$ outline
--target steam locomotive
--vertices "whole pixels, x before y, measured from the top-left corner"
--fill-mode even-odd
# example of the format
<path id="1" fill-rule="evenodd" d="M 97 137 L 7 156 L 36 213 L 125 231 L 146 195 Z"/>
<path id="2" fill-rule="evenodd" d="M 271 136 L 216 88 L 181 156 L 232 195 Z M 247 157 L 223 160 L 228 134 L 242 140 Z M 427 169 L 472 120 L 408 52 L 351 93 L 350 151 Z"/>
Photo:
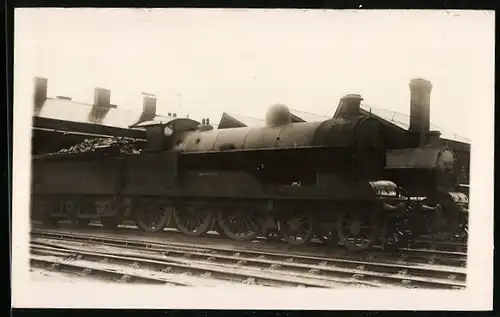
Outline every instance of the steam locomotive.
<path id="1" fill-rule="evenodd" d="M 146 130 L 148 140 L 141 154 L 120 154 L 107 149 L 89 153 L 49 155 L 34 158 L 32 170 L 32 217 L 54 226 L 59 219 L 70 219 L 76 224 L 85 225 L 91 220 L 100 220 L 104 227 L 115 228 L 127 214 L 131 215 L 140 229 L 149 232 L 163 231 L 166 226 L 173 226 L 188 236 L 201 236 L 213 229 L 232 240 L 251 240 L 260 235 L 270 237 L 277 234 L 291 245 L 307 244 L 315 235 L 325 241 L 338 243 L 351 250 L 364 250 L 378 243 L 385 248 L 410 243 L 414 235 L 432 230 L 465 231 L 468 209 L 467 195 L 455 190 L 457 183 L 455 152 L 440 143 L 439 132 L 429 130 L 429 107 L 431 83 L 423 79 L 413 79 L 410 84 L 412 113 L 417 113 L 410 123 L 410 131 L 400 135 L 391 132 L 373 116 L 360 113 L 361 95 L 349 94 L 342 98 L 332 119 L 316 122 L 292 123 L 289 108 L 280 104 L 271 106 L 266 114 L 266 126 L 220 129 L 186 118 L 173 118 L 162 122 L 146 121 L 135 126 Z"/>

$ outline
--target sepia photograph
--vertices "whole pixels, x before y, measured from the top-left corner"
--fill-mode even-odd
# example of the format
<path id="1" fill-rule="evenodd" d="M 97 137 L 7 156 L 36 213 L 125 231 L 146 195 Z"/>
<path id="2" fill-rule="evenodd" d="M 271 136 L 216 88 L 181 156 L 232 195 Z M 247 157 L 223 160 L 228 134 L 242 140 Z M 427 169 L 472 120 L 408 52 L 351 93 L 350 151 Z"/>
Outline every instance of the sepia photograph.
<path id="1" fill-rule="evenodd" d="M 492 309 L 493 275 L 494 11 L 351 10 L 26 8 L 15 10 L 14 63 L 12 241 L 12 307 L 125 308 L 167 308 L 449 310 Z"/>

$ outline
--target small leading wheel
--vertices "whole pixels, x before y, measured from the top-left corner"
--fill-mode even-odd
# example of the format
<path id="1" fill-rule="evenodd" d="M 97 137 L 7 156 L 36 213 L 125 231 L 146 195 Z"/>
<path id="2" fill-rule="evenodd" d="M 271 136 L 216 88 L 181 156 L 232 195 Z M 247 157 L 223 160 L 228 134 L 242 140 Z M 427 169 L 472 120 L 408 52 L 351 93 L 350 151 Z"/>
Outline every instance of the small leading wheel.
<path id="1" fill-rule="evenodd" d="M 135 218 L 136 224 L 141 231 L 153 233 L 163 231 L 169 222 L 172 216 L 172 208 L 168 206 L 164 206 L 157 204 L 149 203 L 145 203 L 139 205 L 135 213 Z"/>
<path id="2" fill-rule="evenodd" d="M 313 218 L 310 214 L 306 214 L 302 212 L 294 211 L 292 212 L 283 213 L 279 216 L 277 221 L 280 234 L 281 234 L 285 241 L 292 245 L 304 245 L 308 243 L 312 239 L 314 232 L 314 222 Z"/>
<path id="3" fill-rule="evenodd" d="M 403 248 L 411 247 L 413 243 L 413 233 L 410 227 L 407 225 L 408 223 L 404 218 L 394 217 L 389 216 L 385 220 L 381 230 L 380 239 L 382 249 L 387 252 L 396 252 L 398 249 Z"/>
<path id="4" fill-rule="evenodd" d="M 222 230 L 226 236 L 233 240 L 240 241 L 245 241 L 252 240 L 258 236 L 261 231 L 263 218 L 259 213 L 253 212 L 250 210 L 225 210 L 227 211 L 222 211 L 218 214 L 219 224 Z"/>
<path id="5" fill-rule="evenodd" d="M 377 239 L 380 230 L 375 218 L 375 212 L 351 211 L 345 211 L 342 215 L 338 223 L 338 238 L 348 250 L 358 251 L 365 250 L 371 247 Z"/>
<path id="6" fill-rule="evenodd" d="M 184 234 L 190 236 L 200 236 L 204 234 L 210 230 L 211 225 L 213 222 L 213 214 L 212 210 L 205 208 L 197 206 L 180 206 L 182 207 L 175 208 L 173 212 L 173 217 L 176 225 L 179 230 Z"/>

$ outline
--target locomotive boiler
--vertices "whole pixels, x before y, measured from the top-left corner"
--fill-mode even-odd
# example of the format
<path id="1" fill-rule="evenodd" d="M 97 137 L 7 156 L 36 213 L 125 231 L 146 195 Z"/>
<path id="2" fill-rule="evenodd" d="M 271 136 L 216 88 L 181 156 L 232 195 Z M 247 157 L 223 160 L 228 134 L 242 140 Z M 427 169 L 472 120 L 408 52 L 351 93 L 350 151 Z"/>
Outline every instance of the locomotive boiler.
<path id="1" fill-rule="evenodd" d="M 268 109 L 265 127 L 218 129 L 184 118 L 175 118 L 162 122 L 142 122 L 136 126 L 145 129 L 149 138 L 146 148 L 141 154 L 117 154 L 104 151 L 72 155 L 56 155 L 37 158 L 33 163 L 32 199 L 33 214 L 47 222 L 69 217 L 76 223 L 85 223 L 90 219 L 100 219 L 105 227 L 116 227 L 127 212 L 132 214 L 139 228 L 149 232 L 162 231 L 169 223 L 186 235 L 199 236 L 214 228 L 232 240 L 248 240 L 275 230 L 289 243 L 295 245 L 308 243 L 314 235 L 328 241 L 339 242 L 350 250 L 363 250 L 379 242 L 383 245 L 401 242 L 416 222 L 420 228 L 426 227 L 420 220 L 426 215 L 442 214 L 444 202 L 456 202 L 458 194 L 449 192 L 456 183 L 453 151 L 436 142 L 436 135 L 426 130 L 425 123 L 429 116 L 419 116 L 420 124 L 410 132 L 410 137 L 394 138 L 375 116 L 360 115 L 361 96 L 351 94 L 342 98 L 333 118 L 319 122 L 292 123 L 290 111 L 285 105 L 277 104 Z M 430 92 L 428 81 L 412 81 L 412 102 L 421 110 L 426 108 L 425 92 Z"/>

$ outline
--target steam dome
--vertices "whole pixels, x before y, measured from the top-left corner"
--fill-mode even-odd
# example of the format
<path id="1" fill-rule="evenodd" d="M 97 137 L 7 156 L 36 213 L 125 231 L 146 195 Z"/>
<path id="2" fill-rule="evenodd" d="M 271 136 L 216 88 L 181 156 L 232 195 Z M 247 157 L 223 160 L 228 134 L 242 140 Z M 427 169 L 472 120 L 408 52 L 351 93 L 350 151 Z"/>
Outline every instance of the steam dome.
<path id="1" fill-rule="evenodd" d="M 266 125 L 269 126 L 276 126 L 285 125 L 291 122 L 291 113 L 288 107 L 282 104 L 275 104 L 271 106 L 270 106 L 267 112 L 266 117 Z"/>

